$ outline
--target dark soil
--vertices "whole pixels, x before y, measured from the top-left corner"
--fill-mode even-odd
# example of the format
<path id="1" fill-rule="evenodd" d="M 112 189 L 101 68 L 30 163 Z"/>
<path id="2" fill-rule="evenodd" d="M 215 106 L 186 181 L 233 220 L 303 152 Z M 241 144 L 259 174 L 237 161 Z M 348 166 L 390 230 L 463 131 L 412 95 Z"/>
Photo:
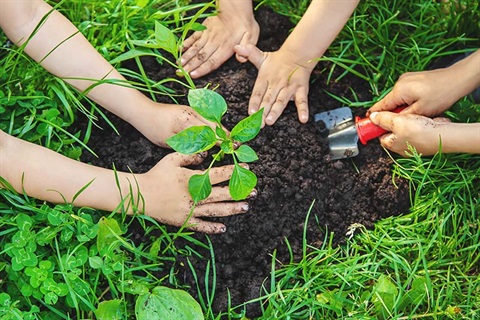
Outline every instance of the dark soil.
<path id="1" fill-rule="evenodd" d="M 341 107 L 339 103 L 327 95 L 325 89 L 337 95 L 352 98 L 350 88 L 354 88 L 362 101 L 371 98 L 366 84 L 352 76 L 345 76 L 340 82 L 331 81 L 327 85 L 325 69 L 327 65 L 319 64 L 312 74 L 309 98 L 310 122 L 304 125 L 298 122 L 295 106 L 291 103 L 274 126 L 264 128 L 255 140 L 248 143 L 259 154 L 259 160 L 251 164 L 250 168 L 258 177 L 258 196 L 250 202 L 250 211 L 246 214 L 219 219 L 227 225 L 226 234 L 210 236 L 215 255 L 217 285 L 214 305 L 215 311 L 226 311 L 230 294 L 232 306 L 260 297 L 262 284 L 269 276 L 273 251 L 277 249 L 276 258 L 282 262 L 289 262 L 290 258 L 285 242 L 287 238 L 297 262 L 302 252 L 302 236 L 307 213 L 312 205 L 311 215 L 306 228 L 309 243 L 320 247 L 326 232 L 334 232 L 336 245 L 342 243 L 348 227 L 354 223 L 361 223 L 370 229 L 378 219 L 407 212 L 409 207 L 408 187 L 405 181 L 398 180 L 393 183 L 391 171 L 392 161 L 375 140 L 360 148 L 360 155 L 350 159 L 333 161 L 329 159 L 327 142 L 319 133 L 319 128 L 313 121 L 313 115 L 319 112 Z M 105 129 L 93 131 L 89 146 L 100 156 L 96 159 L 86 152 L 82 160 L 111 169 L 113 162 L 119 170 L 147 171 L 170 151 L 155 146 L 128 124 L 109 113 L 110 118 L 121 134 L 117 135 L 104 123 L 99 124 Z M 219 86 L 217 90 L 227 101 L 229 108 L 223 123 L 229 130 L 247 115 L 247 104 L 258 72 L 251 64 L 239 64 L 233 57 L 218 70 L 196 82 L 198 88 L 208 83 Z M 278 49 L 292 26 L 288 20 L 263 7 L 255 13 L 262 30 L 258 46 L 263 50 L 270 51 Z M 147 59 L 144 61 L 147 75 L 154 80 L 175 77 L 175 69 Z M 190 294 L 197 296 L 195 280 L 185 261 L 178 261 L 178 278 L 191 287 Z M 205 258 L 190 257 L 203 287 L 203 278 L 210 255 L 208 250 L 196 248 Z M 249 317 L 259 316 L 260 311 L 258 303 L 247 306 Z M 206 243 L 204 234 L 195 234 L 196 238 Z M 363 115 L 366 110 L 353 110 L 356 115 Z M 180 98 L 178 103 L 187 104 L 186 98 Z M 164 97 L 159 97 L 159 101 L 170 102 Z M 142 234 L 137 234 L 135 239 L 142 240 Z M 186 89 L 173 87 L 179 92 Z"/>

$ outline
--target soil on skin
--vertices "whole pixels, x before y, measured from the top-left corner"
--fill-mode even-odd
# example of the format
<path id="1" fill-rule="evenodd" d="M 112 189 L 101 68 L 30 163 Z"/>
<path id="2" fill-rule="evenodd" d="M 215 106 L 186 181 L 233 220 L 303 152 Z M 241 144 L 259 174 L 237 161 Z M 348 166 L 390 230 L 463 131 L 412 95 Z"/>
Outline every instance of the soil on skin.
<path id="1" fill-rule="evenodd" d="M 352 98 L 350 88 L 354 88 L 361 100 L 370 100 L 370 94 L 365 83 L 352 76 L 346 76 L 340 81 L 327 83 L 327 65 L 320 63 L 312 73 L 309 97 L 310 121 L 306 124 L 300 124 L 292 101 L 275 125 L 262 129 L 256 139 L 248 143 L 258 154 L 259 160 L 250 164 L 250 169 L 258 176 L 258 197 L 249 201 L 250 209 L 246 214 L 217 219 L 227 224 L 227 233 L 210 236 L 215 255 L 216 271 L 216 286 L 214 307 L 217 312 L 227 310 L 229 297 L 233 307 L 261 295 L 262 285 L 270 273 L 272 254 L 275 250 L 277 261 L 288 263 L 290 256 L 285 240 L 286 238 L 297 262 L 302 252 L 302 238 L 307 213 L 312 209 L 306 229 L 308 242 L 316 246 L 321 246 L 326 232 L 335 234 L 335 245 L 342 242 L 349 226 L 355 222 L 371 228 L 378 219 L 407 212 L 409 207 L 408 187 L 406 182 L 398 179 L 393 184 L 391 171 L 392 161 L 375 139 L 366 146 L 360 145 L 360 155 L 351 159 L 330 161 L 327 143 L 313 119 L 313 114 L 343 106 L 323 92 L 329 91 L 337 95 Z M 118 170 L 131 170 L 137 173 L 146 172 L 170 151 L 154 145 L 127 123 L 107 113 L 119 132 L 119 136 L 105 123 L 99 122 L 103 129 L 93 129 L 89 145 L 98 155 L 98 159 L 85 152 L 82 161 L 112 169 L 113 162 Z M 202 87 L 208 83 L 219 86 L 217 90 L 227 101 L 229 108 L 223 123 L 229 129 L 247 116 L 247 105 L 258 72 L 251 64 L 240 64 L 233 57 L 216 71 L 195 82 L 198 88 Z M 266 51 L 278 50 L 292 26 L 289 20 L 263 7 L 256 12 L 256 18 L 262 28 L 258 47 Z M 167 65 L 160 65 L 155 60 L 147 59 L 143 61 L 148 76 L 155 81 L 175 76 L 175 70 Z M 190 256 L 190 262 L 194 265 L 202 288 L 210 252 L 201 248 L 194 248 L 205 257 Z M 177 261 L 178 278 L 191 288 L 190 293 L 197 298 L 196 284 L 186 261 Z M 248 316 L 253 317 L 260 315 L 259 303 L 247 305 Z M 132 227 L 131 236 L 138 241 L 142 241 L 141 228 Z M 206 236 L 197 232 L 194 237 L 206 243 Z M 183 88 L 171 86 L 178 92 L 188 93 Z M 355 115 L 363 115 L 366 110 L 354 110 Z M 180 97 L 179 103 L 187 105 L 186 97 Z M 166 97 L 158 97 L 159 101 L 171 103 Z M 124 66 L 135 69 L 133 62 Z M 169 227 L 173 232 L 177 228 Z"/>

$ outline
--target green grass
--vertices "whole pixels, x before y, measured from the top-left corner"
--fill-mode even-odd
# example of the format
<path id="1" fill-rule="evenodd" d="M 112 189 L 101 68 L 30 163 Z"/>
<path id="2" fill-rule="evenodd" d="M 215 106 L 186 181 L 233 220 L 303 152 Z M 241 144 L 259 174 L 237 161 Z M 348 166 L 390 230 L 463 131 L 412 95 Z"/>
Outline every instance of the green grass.
<path id="1" fill-rule="evenodd" d="M 480 316 L 480 202 L 480 159 L 478 155 L 439 155 L 421 158 L 412 151 L 413 158 L 397 159 L 392 169 L 395 177 L 409 180 L 411 193 L 411 210 L 403 215 L 378 221 L 372 231 L 360 225 L 352 226 L 353 236 L 341 247 L 332 247 L 332 235 L 327 236 L 321 248 L 313 247 L 304 240 L 302 260 L 277 261 L 273 252 L 270 283 L 265 285 L 263 296 L 246 303 L 261 303 L 264 312 L 261 319 L 473 319 Z M 146 216 L 126 217 L 121 205 L 116 212 L 108 213 L 65 205 L 53 205 L 32 199 L 6 188 L 0 191 L 0 315 L 6 319 L 90 319 L 103 300 L 119 306 L 102 305 L 120 311 L 126 317 L 134 315 L 136 298 L 162 285 L 198 291 L 200 304 L 207 319 L 245 319 L 244 305 L 234 306 L 219 316 L 210 308 L 215 298 L 215 253 L 210 244 L 197 242 L 186 232 L 171 234 L 161 225 Z M 331 97 L 351 106 L 367 107 L 387 93 L 403 72 L 423 70 L 445 55 L 472 51 L 479 42 L 479 6 L 477 1 L 458 1 L 460 7 L 435 2 L 379 1 L 362 1 L 345 28 L 320 62 L 331 81 L 341 81 L 345 75 L 352 74 L 367 82 L 370 90 L 371 101 L 360 101 L 353 87 L 351 97 Z M 175 32 L 181 42 L 189 28 L 198 29 L 196 20 L 210 13 L 211 6 L 192 5 L 187 1 L 93 0 L 59 1 L 59 9 L 75 23 L 96 48 L 128 77 L 130 83 L 155 99 L 160 95 L 167 95 L 174 101 L 177 94 L 167 87 L 170 82 L 179 82 L 187 88 L 195 87 L 191 79 L 165 79 L 157 83 L 147 78 L 140 58 L 145 55 L 153 56 L 166 67 L 175 66 L 176 52 L 167 53 L 147 46 L 155 37 L 155 20 Z M 104 117 L 101 109 L 59 79 L 50 75 L 14 46 L 0 32 L 0 128 L 8 133 L 45 146 L 76 159 L 87 149 L 90 130 L 98 117 Z M 211 280 L 203 294 L 201 288 L 185 288 L 176 276 L 176 256 L 196 255 L 199 247 L 210 248 L 211 260 L 206 276 L 197 274 L 194 265 L 190 265 L 193 275 Z M 475 122 L 480 121 L 480 106 L 466 97 L 447 113 L 453 120 Z M 276 1 L 264 0 L 257 5 L 268 5 L 297 23 L 309 1 Z M 134 222 L 144 230 L 144 241 L 137 243 L 127 229 Z M 72 124 L 84 114 L 91 121 L 85 131 L 72 132 Z M 121 62 L 134 58 L 139 72 L 121 69 Z M 191 243 L 185 248 L 174 247 L 173 240 L 179 236 Z"/>

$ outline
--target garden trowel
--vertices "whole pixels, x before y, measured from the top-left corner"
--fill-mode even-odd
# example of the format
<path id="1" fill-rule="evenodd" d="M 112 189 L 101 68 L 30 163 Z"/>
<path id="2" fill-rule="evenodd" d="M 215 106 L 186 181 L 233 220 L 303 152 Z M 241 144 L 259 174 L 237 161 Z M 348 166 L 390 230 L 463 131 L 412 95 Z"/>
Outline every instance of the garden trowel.
<path id="1" fill-rule="evenodd" d="M 357 117 L 353 118 L 351 109 L 347 107 L 343 107 L 334 110 L 322 112 L 314 115 L 315 122 L 323 123 L 325 127 L 321 129 L 328 133 L 328 138 L 331 160 L 353 157 L 359 154 L 358 140 L 365 145 L 368 141 L 377 137 L 387 132 L 387 131 L 372 123 L 368 117 L 364 118 Z M 399 112 L 405 108 L 397 108 L 394 112 Z"/>

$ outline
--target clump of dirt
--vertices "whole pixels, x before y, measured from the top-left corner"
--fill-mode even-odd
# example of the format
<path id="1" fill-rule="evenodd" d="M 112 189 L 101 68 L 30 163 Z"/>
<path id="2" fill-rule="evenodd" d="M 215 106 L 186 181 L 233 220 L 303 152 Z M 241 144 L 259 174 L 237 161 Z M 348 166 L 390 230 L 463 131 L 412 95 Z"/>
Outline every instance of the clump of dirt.
<path id="1" fill-rule="evenodd" d="M 407 212 L 409 207 L 408 186 L 405 181 L 398 180 L 393 184 L 391 170 L 392 161 L 375 140 L 360 148 L 360 155 L 352 159 L 331 161 L 328 154 L 328 146 L 321 128 L 313 120 L 313 115 L 319 112 L 341 107 L 339 103 L 327 95 L 324 89 L 337 95 L 352 98 L 350 88 L 354 88 L 361 101 L 371 98 L 366 84 L 353 76 L 346 76 L 339 82 L 327 82 L 325 72 L 321 72 L 327 65 L 320 63 L 312 74 L 309 98 L 310 120 L 308 124 L 299 124 L 294 103 L 290 104 L 275 125 L 263 128 L 257 138 L 248 144 L 259 154 L 259 160 L 249 165 L 258 177 L 258 196 L 250 202 L 250 211 L 246 214 L 219 219 L 228 227 L 226 234 L 210 236 L 215 254 L 217 287 L 214 307 L 216 311 L 225 311 L 228 307 L 229 294 L 233 306 L 258 297 L 261 293 L 261 286 L 270 273 L 272 252 L 277 249 L 276 257 L 279 261 L 288 262 L 290 258 L 285 242 L 286 238 L 296 258 L 301 255 L 302 249 L 302 233 L 306 227 L 309 243 L 320 246 L 327 230 L 335 233 L 335 243 L 340 245 L 350 224 L 357 223 L 370 227 L 380 218 Z M 114 162 L 118 170 L 147 171 L 169 152 L 152 144 L 131 126 L 112 115 L 108 115 L 119 131 L 119 137 L 105 123 L 102 130 L 94 129 L 88 145 L 99 155 L 97 159 L 86 153 L 81 160 L 111 169 Z M 247 105 L 258 72 L 251 64 L 240 64 L 233 57 L 216 71 L 195 82 L 198 88 L 210 83 L 219 86 L 217 90 L 227 101 L 229 108 L 223 123 L 229 129 L 247 116 Z M 263 7 L 255 13 L 262 30 L 258 47 L 269 52 L 278 49 L 285 39 L 293 25 L 285 18 Z M 175 76 L 175 70 L 150 59 L 144 59 L 144 66 L 149 77 L 155 81 Z M 190 294 L 197 296 L 195 280 L 185 261 L 178 261 L 178 278 L 191 287 Z M 196 248 L 205 258 L 189 257 L 190 261 L 195 267 L 202 288 L 209 255 L 207 250 Z M 260 312 L 259 304 L 251 304 L 246 308 L 250 317 L 258 316 Z M 205 242 L 205 234 L 194 234 L 195 238 Z M 310 206 L 312 209 L 309 221 L 304 225 Z M 354 110 L 355 115 L 363 115 L 365 110 Z M 179 98 L 179 103 L 188 104 L 186 98 Z M 159 101 L 170 102 L 164 97 L 159 97 Z M 135 68 L 133 63 L 125 66 Z M 138 241 L 143 236 L 138 233 Z M 177 92 L 185 89 L 178 87 Z"/>

